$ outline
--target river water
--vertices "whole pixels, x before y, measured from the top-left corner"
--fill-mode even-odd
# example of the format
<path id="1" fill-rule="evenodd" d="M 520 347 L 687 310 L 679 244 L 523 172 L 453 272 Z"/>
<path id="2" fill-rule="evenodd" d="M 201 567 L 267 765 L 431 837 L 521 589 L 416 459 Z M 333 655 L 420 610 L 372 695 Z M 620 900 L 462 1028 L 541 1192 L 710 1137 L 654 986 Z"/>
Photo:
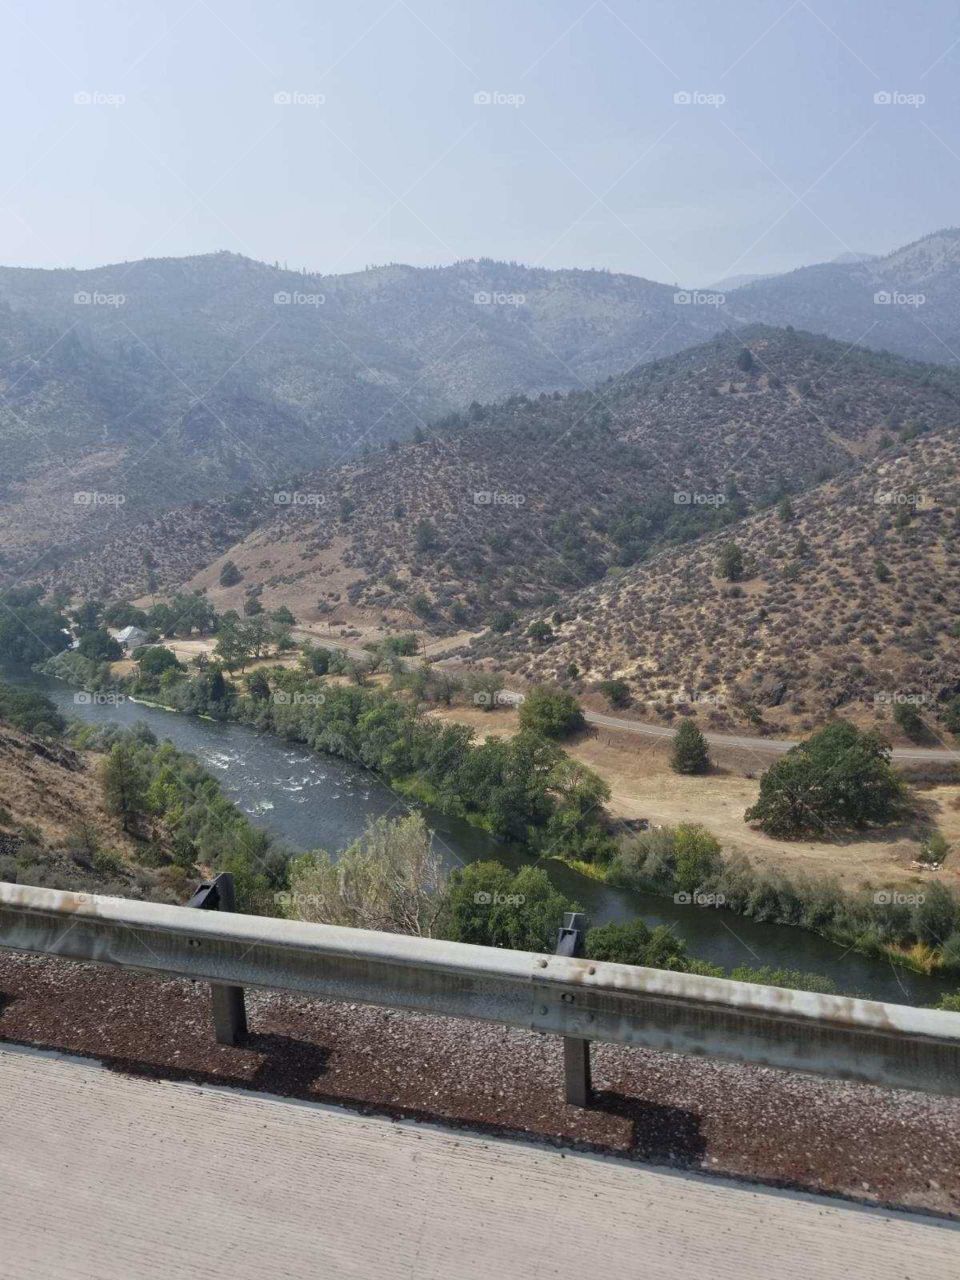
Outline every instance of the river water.
<path id="1" fill-rule="evenodd" d="M 196 756 L 219 781 L 228 795 L 250 818 L 296 850 L 320 848 L 338 852 L 359 835 L 370 818 L 401 815 L 409 805 L 370 772 L 240 724 L 209 721 L 123 700 L 113 704 L 79 701 L 73 689 L 56 680 L 22 672 L 11 678 L 46 693 L 64 714 L 89 722 L 147 723 L 159 739 L 169 739 L 175 746 Z M 728 968 L 743 965 L 798 969 L 828 975 L 843 993 L 912 1005 L 933 1005 L 943 991 L 958 989 L 960 981 L 927 977 L 854 953 L 811 933 L 781 925 L 758 923 L 715 908 L 677 905 L 671 899 L 603 885 L 556 861 L 546 865 L 556 886 L 586 909 L 591 925 L 641 917 L 651 926 L 668 924 L 696 956 Z M 528 859 L 467 824 L 429 810 L 425 814 L 449 867 L 487 857 L 517 868 Z"/>

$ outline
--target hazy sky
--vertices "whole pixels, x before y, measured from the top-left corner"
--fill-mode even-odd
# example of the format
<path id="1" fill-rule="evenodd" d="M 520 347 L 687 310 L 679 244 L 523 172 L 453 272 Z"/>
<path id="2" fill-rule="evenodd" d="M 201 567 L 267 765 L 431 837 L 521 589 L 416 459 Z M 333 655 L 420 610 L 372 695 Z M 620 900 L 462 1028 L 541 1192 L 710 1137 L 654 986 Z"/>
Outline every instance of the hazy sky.
<path id="1" fill-rule="evenodd" d="M 730 273 L 783 270 L 852 250 L 883 251 L 960 220 L 960 8 L 945 0 L 458 0 L 8 0 L 0 8 L 3 142 L 0 182 L 0 262 L 17 265 L 82 266 L 145 256 L 185 255 L 222 248 L 330 273 L 388 261 L 429 264 L 487 255 L 550 266 L 602 266 L 667 281 L 705 284 Z M 877 104 L 878 92 L 915 99 Z"/>

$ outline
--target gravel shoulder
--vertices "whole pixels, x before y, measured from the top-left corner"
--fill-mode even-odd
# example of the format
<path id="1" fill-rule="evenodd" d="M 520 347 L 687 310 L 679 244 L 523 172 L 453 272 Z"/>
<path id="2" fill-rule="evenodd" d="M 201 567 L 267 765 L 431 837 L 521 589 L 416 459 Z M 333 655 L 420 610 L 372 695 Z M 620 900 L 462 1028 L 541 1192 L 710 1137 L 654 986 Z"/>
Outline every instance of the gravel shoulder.
<path id="1" fill-rule="evenodd" d="M 208 991 L 202 984 L 135 975 L 108 968 L 10 952 L 0 954 L 0 1040 L 94 1057 L 129 1075 L 223 1084 L 377 1113 L 618 1156 L 653 1165 L 698 1171 L 960 1219 L 960 1100 L 823 1080 L 765 1069 L 606 1045 L 594 1047 L 595 1104 L 583 1111 L 563 1103 L 561 1045 L 557 1038 L 489 1025 L 249 991 L 250 1036 L 242 1047 L 218 1046 L 213 1038 Z"/>

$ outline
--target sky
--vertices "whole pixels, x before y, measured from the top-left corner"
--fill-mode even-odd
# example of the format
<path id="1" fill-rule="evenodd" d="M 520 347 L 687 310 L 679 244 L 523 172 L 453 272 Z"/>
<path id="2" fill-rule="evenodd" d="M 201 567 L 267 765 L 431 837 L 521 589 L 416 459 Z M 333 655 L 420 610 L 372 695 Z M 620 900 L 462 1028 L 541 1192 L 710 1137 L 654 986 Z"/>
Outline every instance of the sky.
<path id="1" fill-rule="evenodd" d="M 882 253 L 960 220 L 960 7 L 945 0 L 448 0 L 6 0 L 0 9 L 0 263 L 53 268 L 227 250 L 328 274 L 394 261 L 426 266 L 483 256 L 551 267 L 601 267 L 672 283 L 706 285 L 733 274 L 783 271 L 850 252 Z"/>

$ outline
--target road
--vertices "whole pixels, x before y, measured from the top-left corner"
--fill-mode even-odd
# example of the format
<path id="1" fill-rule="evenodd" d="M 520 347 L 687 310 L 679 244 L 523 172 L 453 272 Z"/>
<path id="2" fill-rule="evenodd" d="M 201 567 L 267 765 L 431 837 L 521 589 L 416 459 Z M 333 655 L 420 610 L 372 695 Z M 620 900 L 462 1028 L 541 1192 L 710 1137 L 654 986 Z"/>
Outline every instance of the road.
<path id="1" fill-rule="evenodd" d="M 96 1063 L 6 1047 L 0 1048 L 0 1095 L 14 1102 L 4 1110 L 0 1175 L 0 1277 L 9 1280 L 299 1280 L 313 1277 L 402 1280 L 532 1280 L 607 1275 L 633 1280 L 760 1280 L 788 1276 L 796 1280 L 951 1280 L 960 1273 L 960 1229 L 956 1224 L 642 1165 L 388 1119 L 231 1089 L 150 1080 L 105 1069 Z"/>
<path id="2" fill-rule="evenodd" d="M 797 744 L 795 740 L 777 739 L 724 734 L 704 733 L 709 746 L 737 748 L 768 754 L 783 754 Z M 588 722 L 594 725 L 645 736 L 669 738 L 674 735 L 675 729 L 607 715 L 586 710 L 585 717 Z M 912 748 L 894 748 L 892 754 L 893 760 L 920 762 L 960 762 L 960 751 L 940 748 Z"/>
<path id="3" fill-rule="evenodd" d="M 798 743 L 794 740 L 728 734 L 704 733 L 708 744 L 713 747 L 740 749 L 768 755 L 783 754 Z M 674 735 L 675 729 L 585 710 L 586 721 L 596 726 L 649 737 L 669 738 Z M 943 748 L 893 748 L 892 759 L 902 762 L 960 763 L 960 751 Z M 337 648 L 347 653 L 351 658 L 360 659 L 370 656 L 364 649 L 354 647 L 343 641 L 327 637 L 320 638 L 301 628 L 293 628 L 295 638 L 307 638 L 323 647 Z"/>

